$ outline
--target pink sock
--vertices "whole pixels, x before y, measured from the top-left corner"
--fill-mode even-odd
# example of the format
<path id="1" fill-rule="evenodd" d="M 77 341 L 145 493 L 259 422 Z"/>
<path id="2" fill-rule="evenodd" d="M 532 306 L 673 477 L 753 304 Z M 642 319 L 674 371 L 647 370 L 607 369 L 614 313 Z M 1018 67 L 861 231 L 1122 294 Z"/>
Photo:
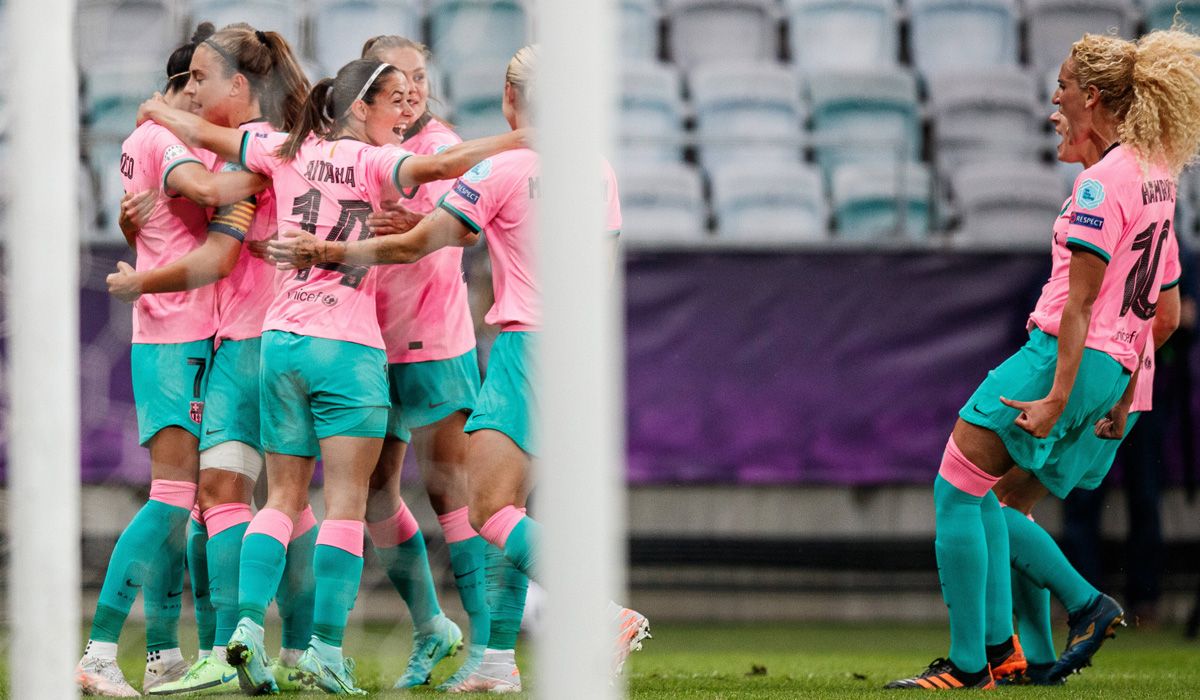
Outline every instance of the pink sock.
<path id="1" fill-rule="evenodd" d="M 307 534 L 311 529 L 318 524 L 310 504 L 300 514 L 297 518 L 294 524 L 291 539 L 293 541 Z"/>
<path id="2" fill-rule="evenodd" d="M 292 519 L 283 512 L 273 508 L 264 508 L 257 513 L 250 522 L 244 537 L 254 534 L 263 534 L 275 539 L 286 547 L 289 542 L 292 529 Z"/>
<path id="3" fill-rule="evenodd" d="M 356 520 L 332 520 L 326 519 L 321 525 L 318 534 L 316 544 L 335 547 L 359 557 L 363 556 L 363 522 Z"/>
<path id="4" fill-rule="evenodd" d="M 204 524 L 198 502 L 193 505 L 190 516 L 193 521 L 199 525 L 203 526 Z"/>
<path id="5" fill-rule="evenodd" d="M 375 547 L 382 549 L 390 548 L 408 541 L 419 532 L 419 525 L 405 504 L 401 503 L 400 508 L 390 517 L 382 521 L 367 524 L 367 529 Z"/>
<path id="6" fill-rule="evenodd" d="M 251 522 L 252 518 L 250 506 L 242 503 L 228 503 L 218 505 L 204 511 L 203 515 L 210 538 L 232 527 Z"/>
<path id="7" fill-rule="evenodd" d="M 149 499 L 191 511 L 196 503 L 197 484 L 186 481 L 175 481 L 159 479 L 154 479 L 151 483 Z"/>
<path id="8" fill-rule="evenodd" d="M 480 534 L 485 540 L 503 550 L 510 533 L 525 516 L 523 511 L 510 504 L 494 514 L 487 521 L 480 530 Z"/>
<path id="9" fill-rule="evenodd" d="M 444 531 L 445 540 L 447 544 L 468 540 L 478 535 L 469 523 L 469 515 L 467 506 L 437 517 Z"/>
<path id="10" fill-rule="evenodd" d="M 994 485 L 1000 479 L 985 472 L 967 459 L 951 437 L 948 441 L 939 472 L 940 476 L 956 488 L 964 492 L 977 497 L 983 497 Z"/>

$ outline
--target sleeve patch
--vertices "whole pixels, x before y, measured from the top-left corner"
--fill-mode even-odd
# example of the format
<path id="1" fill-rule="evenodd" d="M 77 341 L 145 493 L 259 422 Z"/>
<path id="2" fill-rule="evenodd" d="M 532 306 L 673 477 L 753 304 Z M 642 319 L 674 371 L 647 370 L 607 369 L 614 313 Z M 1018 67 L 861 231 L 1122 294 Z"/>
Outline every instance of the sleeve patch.
<path id="1" fill-rule="evenodd" d="M 1105 218 L 1077 211 L 1072 214 L 1070 222 L 1073 225 L 1077 225 L 1097 230 L 1102 230 L 1104 225 Z"/>
<path id="2" fill-rule="evenodd" d="M 1092 179 L 1086 179 L 1077 187 L 1075 199 L 1077 205 L 1081 208 L 1087 210 L 1091 210 L 1096 208 L 1105 201 L 1105 191 L 1103 186 L 1099 181 Z"/>
<path id="3" fill-rule="evenodd" d="M 183 146 L 178 144 L 173 144 L 164 149 L 162 163 L 163 167 L 164 166 L 183 156 L 187 153 L 187 149 Z"/>
<path id="4" fill-rule="evenodd" d="M 473 204 L 478 204 L 481 194 L 464 183 L 462 180 L 457 180 L 452 191 L 460 196 L 464 199 Z"/>

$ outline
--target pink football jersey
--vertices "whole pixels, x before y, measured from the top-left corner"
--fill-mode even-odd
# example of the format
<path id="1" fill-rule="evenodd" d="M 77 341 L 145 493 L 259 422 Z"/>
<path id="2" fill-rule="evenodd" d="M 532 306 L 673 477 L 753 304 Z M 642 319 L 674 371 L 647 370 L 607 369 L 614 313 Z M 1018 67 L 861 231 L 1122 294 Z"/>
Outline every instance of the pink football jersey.
<path id="1" fill-rule="evenodd" d="M 172 262 L 200 246 L 205 239 L 208 214 L 204 208 L 168 190 L 166 183 L 169 174 L 174 168 L 187 163 L 196 163 L 209 169 L 217 159 L 213 154 L 189 149 L 163 127 L 147 120 L 123 142 L 120 169 L 125 191 L 129 193 L 153 189 L 162 192 L 160 203 L 136 237 L 137 258 L 135 267 L 139 271 L 151 270 Z M 190 342 L 211 337 L 216 329 L 214 290 L 210 285 L 193 291 L 142 295 L 133 307 L 133 342 L 158 344 Z"/>
<path id="2" fill-rule="evenodd" d="M 340 241 L 363 240 L 371 236 L 366 220 L 384 197 L 397 197 L 399 166 L 411 153 L 392 146 L 375 147 L 350 139 L 327 141 L 310 135 L 292 161 L 284 161 L 275 153 L 288 135 L 247 131 L 242 138 L 241 162 L 248 170 L 272 177 L 276 200 L 279 231 L 304 230 L 322 239 Z M 335 264 L 323 264 L 306 269 L 277 272 L 275 297 L 266 314 L 263 330 L 279 330 L 309 336 L 352 342 L 383 349 L 384 345 L 376 314 L 376 276 L 373 267 Z"/>
<path id="3" fill-rule="evenodd" d="M 501 326 L 503 330 L 537 330 L 541 322 L 540 292 L 535 275 L 534 239 L 534 202 L 541 194 L 538 155 L 530 149 L 518 149 L 505 152 L 481 162 L 455 182 L 450 192 L 443 197 L 440 206 L 473 231 L 485 233 L 491 261 L 495 302 L 485 318 L 488 323 Z M 617 183 L 611 167 L 605 161 L 602 172 L 606 209 L 606 230 L 619 233 L 621 221 Z"/>
<path id="4" fill-rule="evenodd" d="M 1136 412 L 1153 410 L 1153 389 L 1155 370 L 1155 354 L 1153 346 L 1152 321 L 1148 321 L 1144 333 L 1147 347 L 1143 350 L 1141 359 L 1142 365 L 1138 376 L 1130 412 Z M 1181 266 L 1177 239 L 1171 237 L 1166 244 L 1167 248 L 1162 261 L 1163 271 L 1160 291 L 1165 291 L 1179 284 L 1181 276 Z"/>
<path id="5" fill-rule="evenodd" d="M 1133 151 L 1118 145 L 1107 152 L 1100 162 L 1078 175 L 1070 202 L 1055 227 L 1051 275 L 1030 318 L 1032 323 L 1050 335 L 1058 336 L 1062 312 L 1067 300 L 1071 253 L 1080 251 L 1100 257 L 1108 266 L 1093 308 L 1086 346 L 1107 353 L 1132 372 L 1139 360 L 1135 341 L 1147 328 L 1146 321 L 1153 317 L 1163 270 L 1160 261 L 1168 240 L 1174 237 L 1175 181 L 1162 166 L 1150 166 L 1145 175 Z"/>
<path id="6" fill-rule="evenodd" d="M 463 248 L 449 247 L 437 251 L 412 264 L 379 266 L 378 271 L 377 314 L 390 363 L 407 363 L 440 360 L 460 356 L 476 346 L 463 268 Z M 433 119 L 419 132 L 404 143 L 404 148 L 416 154 L 427 155 L 439 153 L 447 147 L 461 142 L 460 138 L 440 121 Z M 420 214 L 432 213 L 440 199 L 453 185 L 453 181 L 439 181 L 423 184 L 410 198 L 401 196 L 399 200 L 406 208 Z"/>

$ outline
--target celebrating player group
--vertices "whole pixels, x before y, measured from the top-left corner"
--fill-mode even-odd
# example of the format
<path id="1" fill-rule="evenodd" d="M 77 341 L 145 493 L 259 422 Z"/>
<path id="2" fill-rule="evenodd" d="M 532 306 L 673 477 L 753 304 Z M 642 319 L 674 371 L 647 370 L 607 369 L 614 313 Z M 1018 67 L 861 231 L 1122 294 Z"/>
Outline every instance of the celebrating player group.
<path id="1" fill-rule="evenodd" d="M 530 460 L 537 453 L 532 380 L 540 318 L 539 290 L 532 259 L 538 156 L 528 146 L 538 53 L 533 45 L 519 50 L 497 81 L 511 132 L 466 142 L 428 108 L 427 49 L 403 36 L 377 36 L 366 41 L 361 57 L 311 87 L 283 36 L 240 23 L 216 30 L 207 22 L 167 60 L 165 91 L 144 102 L 119 164 L 125 186 L 120 225 L 137 258 L 108 277 L 110 293 L 134 304 L 132 366 L 140 441 L 151 452 L 150 498 L 122 533 L 111 557 L 76 680 L 85 694 L 137 697 L 116 663 L 117 639 L 140 589 L 147 613 L 147 662 L 142 691 L 154 695 L 319 689 L 330 694 L 363 695 L 341 644 L 361 578 L 366 533 L 413 620 L 413 651 L 395 687 L 426 685 L 436 664 L 467 646 L 466 660 L 438 689 L 449 692 L 513 692 L 522 689 L 514 651 L 530 576 L 535 578 L 540 525 L 526 513 Z M 400 470 L 411 443 L 446 541 L 469 631 L 466 636 L 441 610 L 418 524 L 400 496 Z M 462 249 L 486 232 L 496 300 L 486 319 L 502 329 L 481 382 L 462 266 Z M 650 633 L 646 617 L 611 603 L 614 673 Z M 200 656 L 190 664 L 180 652 L 177 630 L 185 562 L 195 600 Z M 272 657 L 263 645 L 266 610 L 274 599 L 282 622 L 282 648 Z M 621 226 L 615 177 L 605 164 L 608 228 L 614 237 Z M 318 524 L 307 498 L 318 456 L 323 463 L 323 519 Z M 251 495 L 265 468 L 267 500 L 255 513 Z"/>

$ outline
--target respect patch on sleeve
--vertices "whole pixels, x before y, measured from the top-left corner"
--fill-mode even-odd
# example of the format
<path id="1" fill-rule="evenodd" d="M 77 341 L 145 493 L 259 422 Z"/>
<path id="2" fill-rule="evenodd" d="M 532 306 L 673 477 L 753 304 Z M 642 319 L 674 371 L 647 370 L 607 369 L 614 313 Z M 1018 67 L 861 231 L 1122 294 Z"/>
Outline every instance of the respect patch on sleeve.
<path id="1" fill-rule="evenodd" d="M 1091 215 L 1077 211 L 1072 214 L 1070 224 L 1077 225 L 1097 230 L 1103 230 L 1104 218 L 1099 216 Z"/>
<path id="2" fill-rule="evenodd" d="M 461 180 L 457 180 L 453 188 L 453 191 L 464 199 L 473 204 L 478 204 L 480 197 L 480 193 L 464 183 Z"/>

